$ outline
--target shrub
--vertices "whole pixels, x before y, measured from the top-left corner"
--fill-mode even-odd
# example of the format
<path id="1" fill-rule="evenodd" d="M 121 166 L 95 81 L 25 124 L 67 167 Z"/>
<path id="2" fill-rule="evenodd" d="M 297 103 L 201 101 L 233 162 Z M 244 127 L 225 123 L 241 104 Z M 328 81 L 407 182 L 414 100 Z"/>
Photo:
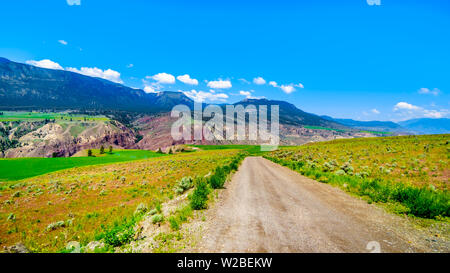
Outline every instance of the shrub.
<path id="1" fill-rule="evenodd" d="M 151 219 L 151 220 L 153 224 L 159 223 L 163 221 L 163 215 L 161 214 L 156 214 L 152 216 Z"/>
<path id="2" fill-rule="evenodd" d="M 130 242 L 134 235 L 134 225 L 129 224 L 132 222 L 128 222 L 123 225 L 116 225 L 110 229 L 105 232 L 101 237 L 104 241 L 105 243 L 114 247 L 117 247 L 126 244 Z"/>
<path id="3" fill-rule="evenodd" d="M 225 167 L 218 167 L 216 168 L 213 175 L 209 178 L 209 182 L 212 188 L 215 189 L 223 188 L 224 184 L 226 180 L 227 174 L 224 168 Z"/>
<path id="4" fill-rule="evenodd" d="M 192 177 L 183 177 L 177 184 L 175 191 L 176 193 L 181 194 L 187 190 L 193 187 L 193 181 Z"/>
<path id="5" fill-rule="evenodd" d="M 180 225 L 176 217 L 172 216 L 168 218 L 168 220 L 170 224 L 170 226 L 172 229 L 173 230 L 179 230 L 180 226 Z"/>
<path id="6" fill-rule="evenodd" d="M 137 207 L 134 212 L 134 215 L 137 215 L 146 213 L 148 210 L 148 206 L 146 204 L 142 203 L 140 203 Z"/>
<path id="7" fill-rule="evenodd" d="M 89 149 L 88 152 L 88 157 L 91 157 L 93 154 L 91 149 Z"/>
<path id="8" fill-rule="evenodd" d="M 61 227 L 65 227 L 66 225 L 67 224 L 63 221 L 57 221 L 59 222 L 55 222 L 48 225 L 46 229 L 47 231 L 51 231 L 57 229 Z"/>
<path id="9" fill-rule="evenodd" d="M 197 178 L 196 181 L 196 186 L 191 196 L 190 197 L 190 204 L 192 208 L 192 209 L 197 210 L 205 209 L 207 206 L 208 194 L 210 193 L 210 189 L 207 182 L 205 178 Z"/>
<path id="10" fill-rule="evenodd" d="M 345 173 L 349 174 L 353 174 L 354 170 L 355 169 L 351 166 L 351 162 L 349 161 L 345 163 L 341 166 L 341 170 L 345 171 Z"/>

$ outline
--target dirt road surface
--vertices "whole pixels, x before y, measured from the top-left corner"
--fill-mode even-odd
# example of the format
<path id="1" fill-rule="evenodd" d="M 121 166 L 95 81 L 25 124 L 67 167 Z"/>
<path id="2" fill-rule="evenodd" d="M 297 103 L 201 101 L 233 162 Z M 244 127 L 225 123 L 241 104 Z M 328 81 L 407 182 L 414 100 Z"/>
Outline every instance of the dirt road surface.
<path id="1" fill-rule="evenodd" d="M 307 178 L 293 171 L 260 157 L 247 157 L 229 183 L 223 195 L 210 211 L 202 237 L 194 251 L 199 252 L 371 252 L 411 252 L 434 251 L 424 243 L 427 236 L 422 234 L 413 228 L 400 217 L 386 212 L 381 208 L 349 195 L 340 189 Z"/>

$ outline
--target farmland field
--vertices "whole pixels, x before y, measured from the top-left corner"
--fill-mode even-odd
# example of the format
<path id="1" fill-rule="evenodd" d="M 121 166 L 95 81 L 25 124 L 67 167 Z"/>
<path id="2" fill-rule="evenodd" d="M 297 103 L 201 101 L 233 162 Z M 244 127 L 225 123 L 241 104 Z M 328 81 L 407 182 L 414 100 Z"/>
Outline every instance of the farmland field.
<path id="1" fill-rule="evenodd" d="M 32 121 L 43 120 L 48 119 L 46 120 L 65 121 L 106 121 L 110 120 L 107 117 L 101 116 L 73 115 L 69 113 L 58 113 L 36 112 L 31 112 L 9 111 L 2 111 L 0 117 L 0 122 L 15 121 Z"/>
<path id="2" fill-rule="evenodd" d="M 235 145 L 232 144 L 228 145 L 190 145 L 188 146 L 196 147 L 202 150 L 219 150 L 236 149 L 243 150 L 253 154 L 256 153 L 260 152 L 260 146 L 258 145 Z"/>
<path id="3" fill-rule="evenodd" d="M 319 126 L 304 126 L 304 128 L 311 129 L 320 130 L 324 130 L 340 132 L 345 132 L 349 130 L 337 129 L 331 128 Z M 359 132 L 364 133 L 380 134 L 383 135 L 389 135 L 393 134 L 391 132 L 375 131 L 363 130 L 359 130 Z"/>
<path id="4" fill-rule="evenodd" d="M 156 153 L 151 151 L 139 150 L 114 150 L 112 154 L 106 153 L 102 156 L 98 155 L 98 150 L 93 150 L 95 157 L 79 157 L 57 158 L 27 158 L 5 159 L 0 159 L 0 181 L 11 181 L 23 179 L 59 170 L 82 166 L 102 164 L 118 162 L 130 161 L 149 158 L 162 156 L 163 154 Z"/>
<path id="5" fill-rule="evenodd" d="M 266 158 L 295 170 L 318 181 L 337 185 L 351 193 L 362 196 L 370 202 L 390 203 L 394 205 L 397 212 L 410 214 L 424 218 L 445 217 L 450 216 L 450 195 L 448 191 L 450 172 L 449 166 L 450 150 L 450 135 L 428 135 L 426 136 L 411 136 L 376 138 L 337 140 L 328 142 L 316 143 L 295 147 L 284 147 L 267 155 Z"/>
<path id="6" fill-rule="evenodd" d="M 162 203 L 174 197 L 174 186 L 177 181 L 186 176 L 204 176 L 221 164 L 228 161 L 240 151 L 228 148 L 225 150 L 192 152 L 128 162 L 94 166 L 87 166 L 67 169 L 24 180 L 13 184 L 9 183 L 4 185 L 0 191 L 0 246 L 7 246 L 21 241 L 33 252 L 50 252 L 63 250 L 68 242 L 77 241 L 84 245 L 100 237 L 107 232 L 111 233 L 124 223 L 129 223 L 133 218 L 133 213 L 141 203 L 151 208 L 157 208 Z"/>

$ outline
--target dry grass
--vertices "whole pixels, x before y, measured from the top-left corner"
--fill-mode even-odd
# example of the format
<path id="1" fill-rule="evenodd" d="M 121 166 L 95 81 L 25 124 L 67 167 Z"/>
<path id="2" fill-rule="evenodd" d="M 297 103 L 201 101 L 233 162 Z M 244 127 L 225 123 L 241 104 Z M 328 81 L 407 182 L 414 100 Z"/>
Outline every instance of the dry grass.
<path id="1" fill-rule="evenodd" d="M 18 242 L 22 242 L 33 251 L 42 252 L 57 251 L 63 249 L 68 241 L 78 241 L 84 244 L 94 239 L 96 233 L 102 232 L 103 228 L 120 221 L 125 217 L 132 215 L 138 204 L 145 203 L 151 206 L 164 202 L 173 197 L 174 193 L 173 189 L 176 181 L 185 176 L 205 175 L 216 167 L 238 153 L 237 150 L 204 151 L 123 163 L 75 168 L 52 173 L 5 186 L 0 192 L 0 246 L 8 246 Z M 49 224 L 64 220 L 64 226 L 51 231 L 46 230 Z"/>

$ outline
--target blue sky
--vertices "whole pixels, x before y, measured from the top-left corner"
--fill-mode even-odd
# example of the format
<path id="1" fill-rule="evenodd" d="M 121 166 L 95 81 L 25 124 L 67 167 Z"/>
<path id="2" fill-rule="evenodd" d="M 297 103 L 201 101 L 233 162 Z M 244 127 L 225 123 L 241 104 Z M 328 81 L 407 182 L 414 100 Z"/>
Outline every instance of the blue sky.
<path id="1" fill-rule="evenodd" d="M 18 1 L 0 1 L 1 16 L 0 55 L 15 61 L 102 77 L 150 92 L 161 90 L 183 91 L 193 98 L 207 102 L 236 102 L 248 96 L 290 101 L 304 111 L 336 117 L 364 120 L 402 120 L 418 117 L 448 117 L 450 105 L 450 0 L 381 0 L 381 5 L 368 5 L 367 0 L 327 1 L 254 1 L 180 1 L 50 0 L 44 1 L 22 0 Z"/>

